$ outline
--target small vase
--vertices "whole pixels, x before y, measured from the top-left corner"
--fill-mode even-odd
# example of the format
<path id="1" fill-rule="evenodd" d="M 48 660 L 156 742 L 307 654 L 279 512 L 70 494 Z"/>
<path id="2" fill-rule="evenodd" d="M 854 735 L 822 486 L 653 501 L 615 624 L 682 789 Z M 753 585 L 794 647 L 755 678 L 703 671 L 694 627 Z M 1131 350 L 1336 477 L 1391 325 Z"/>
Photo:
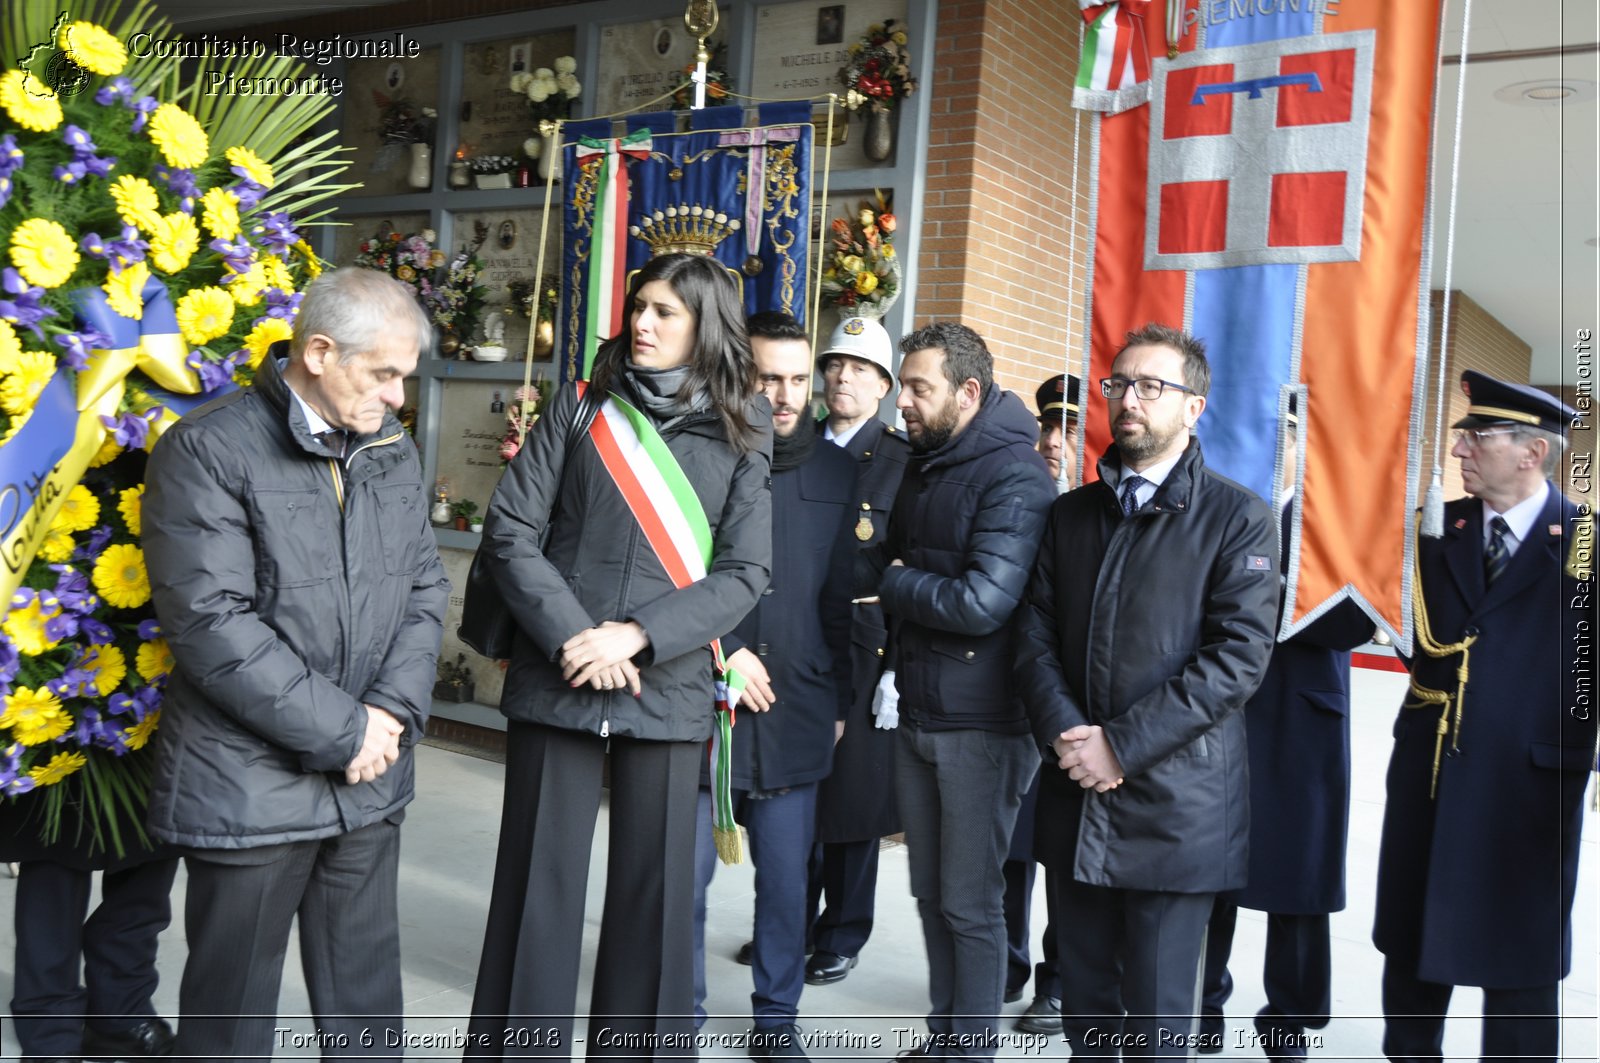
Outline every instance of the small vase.
<path id="1" fill-rule="evenodd" d="M 534 353 L 539 360 L 544 360 L 549 357 L 554 347 L 553 322 L 549 320 L 541 320 L 535 330 Z"/>
<path id="2" fill-rule="evenodd" d="M 893 150 L 893 129 L 890 110 L 879 102 L 873 102 L 867 115 L 863 143 L 864 153 L 868 159 L 877 162 L 887 161 Z"/>
<path id="3" fill-rule="evenodd" d="M 470 187 L 472 180 L 472 175 L 469 165 L 463 160 L 457 160 L 450 163 L 448 181 L 450 187 L 456 189 L 464 189 Z"/>
<path id="4" fill-rule="evenodd" d="M 414 189 L 425 190 L 431 186 L 431 146 L 426 143 L 418 142 L 410 145 L 410 164 L 407 176 L 407 184 Z"/>
<path id="5" fill-rule="evenodd" d="M 440 335 L 438 341 L 438 348 L 442 357 L 448 359 L 456 356 L 461 347 L 461 340 L 458 334 L 452 330 L 446 329 Z"/>
<path id="6" fill-rule="evenodd" d="M 439 500 L 434 502 L 430 512 L 430 519 L 433 524 L 444 526 L 451 522 L 453 515 L 449 501 Z"/>
<path id="7" fill-rule="evenodd" d="M 558 137 L 552 136 L 543 137 L 543 149 L 538 160 L 538 172 L 541 182 L 547 181 L 553 176 L 558 182 L 562 176 L 561 143 Z"/>

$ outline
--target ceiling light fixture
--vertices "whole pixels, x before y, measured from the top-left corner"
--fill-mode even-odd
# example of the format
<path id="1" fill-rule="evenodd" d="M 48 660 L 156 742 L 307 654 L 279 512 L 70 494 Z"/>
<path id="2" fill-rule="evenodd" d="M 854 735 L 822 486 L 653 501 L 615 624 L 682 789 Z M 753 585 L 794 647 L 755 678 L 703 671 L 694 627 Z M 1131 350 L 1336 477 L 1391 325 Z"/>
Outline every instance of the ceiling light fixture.
<path id="1" fill-rule="evenodd" d="M 1534 107 L 1546 107 L 1578 104 L 1593 101 L 1596 97 L 1596 82 L 1577 78 L 1520 82 L 1507 85 L 1495 91 L 1494 95 L 1500 101 L 1517 106 Z"/>

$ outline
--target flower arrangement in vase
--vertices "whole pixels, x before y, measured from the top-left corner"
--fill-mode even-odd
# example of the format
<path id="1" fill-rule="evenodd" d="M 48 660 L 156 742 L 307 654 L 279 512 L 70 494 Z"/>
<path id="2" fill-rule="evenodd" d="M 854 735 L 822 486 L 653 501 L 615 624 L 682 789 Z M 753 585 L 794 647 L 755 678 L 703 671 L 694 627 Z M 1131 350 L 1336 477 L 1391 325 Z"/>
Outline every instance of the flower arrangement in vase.
<path id="1" fill-rule="evenodd" d="M 880 191 L 875 193 L 875 203 L 863 202 L 853 217 L 835 219 L 831 222 L 821 285 L 821 301 L 824 306 L 838 308 L 842 314 L 879 317 L 887 313 L 900 295 L 901 268 L 892 243 L 897 221 L 884 194 Z"/>

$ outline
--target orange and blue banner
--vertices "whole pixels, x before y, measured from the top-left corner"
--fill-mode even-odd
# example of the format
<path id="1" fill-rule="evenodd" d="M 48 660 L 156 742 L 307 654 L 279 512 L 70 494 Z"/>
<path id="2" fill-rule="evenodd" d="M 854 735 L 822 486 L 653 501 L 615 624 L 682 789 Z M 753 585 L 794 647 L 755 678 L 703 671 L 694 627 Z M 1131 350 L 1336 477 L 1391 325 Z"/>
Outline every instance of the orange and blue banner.
<path id="1" fill-rule="evenodd" d="M 1354 598 L 1402 645 L 1410 639 L 1409 566 L 1427 339 L 1427 216 L 1440 0 L 1172 0 L 1140 37 L 1149 53 L 1148 102 L 1094 122 L 1088 380 L 1105 376 L 1126 332 L 1151 321 L 1181 326 L 1207 343 L 1214 381 L 1198 430 L 1208 464 L 1272 501 L 1281 471 L 1281 434 L 1292 397 L 1298 409 L 1299 455 L 1292 548 L 1283 565 L 1291 580 L 1283 633 L 1295 631 L 1345 597 Z M 1104 400 L 1094 386 L 1085 388 L 1086 452 L 1099 455 L 1111 444 Z"/>

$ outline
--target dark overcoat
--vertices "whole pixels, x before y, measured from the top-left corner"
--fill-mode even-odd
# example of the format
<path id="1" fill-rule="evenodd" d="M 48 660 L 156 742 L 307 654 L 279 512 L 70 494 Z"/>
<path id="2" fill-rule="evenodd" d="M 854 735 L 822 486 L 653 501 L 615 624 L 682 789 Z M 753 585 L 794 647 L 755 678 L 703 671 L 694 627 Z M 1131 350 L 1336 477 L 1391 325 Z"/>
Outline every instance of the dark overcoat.
<path id="1" fill-rule="evenodd" d="M 1578 508 L 1551 486 L 1539 518 L 1491 588 L 1483 575 L 1483 503 L 1470 497 L 1447 504 L 1442 539 L 1419 538 L 1417 563 L 1427 624 L 1436 643 L 1449 644 L 1472 637 L 1459 716 L 1451 704 L 1448 732 L 1439 739 L 1440 707 L 1416 696 L 1416 687 L 1455 693 L 1462 654 L 1437 658 L 1420 651 L 1408 661 L 1414 685 L 1396 720 L 1379 861 L 1374 940 L 1378 948 L 1421 980 L 1439 983 L 1509 989 L 1555 984 L 1571 970 L 1571 923 L 1587 777 L 1594 757 L 1592 572 L 1581 580 L 1567 570 L 1569 543 L 1579 530 Z M 1437 749 L 1437 791 L 1430 797 Z"/>
<path id="2" fill-rule="evenodd" d="M 895 731 L 876 728 L 871 703 L 890 648 L 890 636 L 880 604 L 864 603 L 853 607 L 850 635 L 853 694 L 844 735 L 834 750 L 834 770 L 819 787 L 816 832 L 818 842 L 832 843 L 870 840 L 901 831 L 894 793 Z M 857 460 L 856 490 L 851 513 L 853 536 L 865 549 L 882 540 L 887 529 L 889 514 L 912 450 L 903 433 L 873 417 L 847 441 L 844 449 Z"/>
<path id="3" fill-rule="evenodd" d="M 856 466 L 848 454 L 834 444 L 818 439 L 810 456 L 800 464 L 772 476 L 772 578 L 754 608 L 722 642 L 727 654 L 746 647 L 762 659 L 777 700 L 769 712 L 738 711 L 733 734 L 732 785 L 737 790 L 772 791 L 814 782 L 827 776 L 832 766 L 836 721 L 844 719 L 851 700 L 850 599 L 856 548 L 851 510 L 855 495 Z"/>
<path id="4" fill-rule="evenodd" d="M 1350 651 L 1370 639 L 1375 625 L 1355 602 L 1347 600 L 1336 605 L 1292 637 L 1276 644 L 1261 685 L 1245 706 L 1249 767 L 1251 821 L 1248 883 L 1232 900 L 1243 907 L 1280 914 L 1323 914 L 1345 908 L 1345 868 L 1350 804 Z M 1289 508 L 1284 508 L 1280 543 L 1289 543 Z"/>

